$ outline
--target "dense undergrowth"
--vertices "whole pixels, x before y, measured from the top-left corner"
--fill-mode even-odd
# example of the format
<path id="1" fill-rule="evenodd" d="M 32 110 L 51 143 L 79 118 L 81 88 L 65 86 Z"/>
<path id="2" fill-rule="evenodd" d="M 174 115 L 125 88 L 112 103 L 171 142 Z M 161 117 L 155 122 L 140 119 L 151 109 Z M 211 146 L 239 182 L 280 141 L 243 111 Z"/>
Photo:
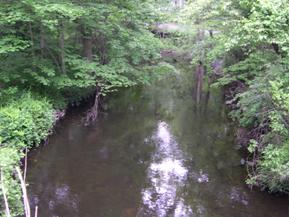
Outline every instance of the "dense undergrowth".
<path id="1" fill-rule="evenodd" d="M 2 183 L 5 187 L 5 194 L 8 199 L 9 208 L 12 212 L 12 216 L 16 216 L 22 214 L 23 210 L 22 203 L 22 192 L 19 184 L 19 180 L 16 176 L 14 171 L 19 164 L 20 160 L 24 155 L 23 150 L 40 144 L 48 135 L 54 123 L 53 109 L 51 104 L 47 100 L 33 97 L 30 93 L 25 93 L 17 100 L 13 100 L 8 104 L 0 108 L 0 140 L 1 144 L 0 153 L 0 162 Z M 3 188 L 1 193 L 3 194 Z"/>
<path id="2" fill-rule="evenodd" d="M 239 1 L 231 0 L 190 0 L 179 16 L 179 21 L 193 26 L 196 30 L 195 39 L 201 39 L 201 43 L 192 46 L 192 50 L 199 55 L 193 55 L 193 63 L 202 60 L 206 65 L 207 73 L 214 85 L 223 86 L 227 90 L 226 103 L 232 108 L 231 117 L 238 122 L 240 126 L 247 130 L 242 135 L 245 139 L 249 157 L 246 162 L 248 171 L 247 184 L 260 187 L 275 192 L 289 193 L 289 147 L 288 143 L 289 127 L 289 78 L 288 74 L 289 52 L 288 41 L 289 19 L 288 15 L 289 9 L 287 0 L 260 1 L 246 0 Z M 222 73 L 217 76 L 212 63 L 217 60 L 221 60 L 223 68 Z"/>
<path id="3" fill-rule="evenodd" d="M 209 85 L 219 85 L 231 90 L 227 97 L 227 104 L 232 107 L 231 117 L 249 131 L 242 136 L 248 138 L 246 145 L 249 155 L 247 160 L 248 176 L 247 183 L 276 192 L 289 192 L 289 79 L 288 70 L 289 66 L 288 27 L 289 2 L 285 0 L 259 1 L 247 0 L 188 0 L 184 8 L 173 11 L 168 7 L 160 6 L 161 2 L 167 6 L 168 1 L 134 0 L 98 1 L 94 0 L 72 1 L 67 0 L 57 1 L 16 0 L 0 2 L 0 125 L 0 158 L 1 180 L 0 202 L 1 216 L 18 216 L 23 215 L 22 194 L 15 168 L 19 166 L 20 159 L 24 157 L 24 150 L 40 144 L 49 134 L 55 122 L 55 111 L 66 108 L 70 104 L 75 104 L 85 97 L 105 95 L 120 88 L 149 83 L 152 78 L 173 69 L 169 64 L 160 62 L 160 51 L 173 43 L 178 53 L 188 53 L 193 58 L 192 65 L 201 61 L 205 66 Z M 170 32 L 164 43 L 150 32 L 155 24 L 165 18 L 170 23 L 183 23 L 184 31 Z M 218 66 L 216 71 L 215 63 L 223 66 L 223 70 Z M 8 203 L 4 204 L 4 195 Z"/>
<path id="4" fill-rule="evenodd" d="M 121 88 L 142 84 L 148 84 L 152 78 L 156 77 L 172 69 L 171 65 L 160 62 L 160 50 L 164 47 L 163 43 L 150 32 L 151 27 L 156 21 L 161 19 L 158 9 L 162 2 L 148 0 L 144 1 L 119 0 L 115 1 L 90 0 L 78 1 L 64 0 L 60 1 L 48 0 L 42 1 L 28 0 L 0 1 L 0 58 L 1 62 L 0 73 L 0 165 L 1 175 L 0 206 L 0 216 L 21 216 L 24 212 L 22 197 L 22 192 L 16 170 L 25 154 L 25 150 L 38 145 L 49 135 L 57 118 L 56 111 L 65 109 L 69 105 L 77 104 L 82 99 L 95 95 L 95 105 L 99 104 L 97 96 L 104 96 Z"/>

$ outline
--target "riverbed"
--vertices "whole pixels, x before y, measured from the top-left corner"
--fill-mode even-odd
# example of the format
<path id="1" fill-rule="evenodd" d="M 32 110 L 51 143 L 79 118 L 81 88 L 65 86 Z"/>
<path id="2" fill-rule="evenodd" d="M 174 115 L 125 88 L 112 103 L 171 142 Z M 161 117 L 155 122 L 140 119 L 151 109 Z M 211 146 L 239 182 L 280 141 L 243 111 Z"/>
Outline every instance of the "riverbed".
<path id="1" fill-rule="evenodd" d="M 224 104 L 222 90 L 214 89 L 202 93 L 201 101 L 197 103 L 194 94 L 193 70 L 186 67 L 178 67 L 177 72 L 166 75 L 163 79 L 156 81 L 151 85 L 124 90 L 112 96 L 106 104 L 107 111 L 101 115 L 97 122 L 89 126 L 84 126 L 82 119 L 85 114 L 85 108 L 79 108 L 69 112 L 65 119 L 56 127 L 54 135 L 49 138 L 48 144 L 33 151 L 29 158 L 28 169 L 29 196 L 33 208 L 37 205 L 39 209 L 38 217 L 226 217 L 289 217 L 289 199 L 285 196 L 271 195 L 267 193 L 249 189 L 245 184 L 246 170 L 241 164 L 242 156 L 234 140 L 235 128 L 233 123 L 228 117 L 228 112 Z"/>

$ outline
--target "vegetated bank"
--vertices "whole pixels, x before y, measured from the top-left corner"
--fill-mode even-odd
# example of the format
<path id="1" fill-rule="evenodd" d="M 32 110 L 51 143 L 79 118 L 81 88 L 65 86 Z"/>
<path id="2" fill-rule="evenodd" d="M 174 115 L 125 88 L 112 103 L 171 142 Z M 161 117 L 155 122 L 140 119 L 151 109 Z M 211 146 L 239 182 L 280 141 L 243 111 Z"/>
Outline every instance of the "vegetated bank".
<path id="1" fill-rule="evenodd" d="M 246 162 L 248 173 L 247 184 L 274 192 L 289 193 L 289 144 L 288 140 L 289 130 L 289 80 L 288 71 L 289 49 L 288 44 L 289 2 L 277 0 L 269 1 L 258 1 L 244 0 L 240 1 L 230 0 L 217 1 L 213 0 L 201 1 L 188 1 L 188 5 L 181 11 L 182 21 L 196 25 L 196 36 L 212 30 L 211 37 L 206 37 L 194 48 L 194 52 L 202 55 L 194 58 L 196 63 L 200 59 L 204 60 L 209 75 L 214 76 L 211 64 L 217 59 L 222 59 L 224 68 L 223 75 L 213 84 L 225 87 L 227 96 L 226 103 L 232 107 L 231 117 L 238 122 L 242 129 L 238 131 L 243 144 L 246 148 L 249 156 Z"/>
<path id="2" fill-rule="evenodd" d="M 1 29 L 0 38 L 0 54 L 1 62 L 0 79 L 1 97 L 0 118 L 0 157 L 1 179 L 0 204 L 1 216 L 18 216 L 24 213 L 20 182 L 16 170 L 19 166 L 20 160 L 24 155 L 24 151 L 38 145 L 48 137 L 56 121 L 63 113 L 67 106 L 72 105 L 89 96 L 94 96 L 95 102 L 86 120 L 90 121 L 96 118 L 99 98 L 119 89 L 119 88 L 148 83 L 152 77 L 157 76 L 166 70 L 170 65 L 160 63 L 160 50 L 163 46 L 160 40 L 156 38 L 147 28 L 158 19 L 157 4 L 150 1 L 82 1 L 37 1 L 28 1 L 1 1 L 0 6 L 0 25 Z M 28 211 L 26 206 L 25 212 L 26 216 Z"/>

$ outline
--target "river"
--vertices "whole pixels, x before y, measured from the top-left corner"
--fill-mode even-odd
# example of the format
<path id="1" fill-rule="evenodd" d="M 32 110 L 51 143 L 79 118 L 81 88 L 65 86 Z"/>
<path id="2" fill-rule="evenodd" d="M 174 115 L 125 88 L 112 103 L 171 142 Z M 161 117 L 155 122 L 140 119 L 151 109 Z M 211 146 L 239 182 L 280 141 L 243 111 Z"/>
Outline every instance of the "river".
<path id="1" fill-rule="evenodd" d="M 199 105 L 193 97 L 193 70 L 180 66 L 177 73 L 169 74 L 163 79 L 155 82 L 149 86 L 132 88 L 113 95 L 107 104 L 108 111 L 100 117 L 94 125 L 84 126 L 81 121 L 85 110 L 80 108 L 71 111 L 61 123 L 56 127 L 54 135 L 50 137 L 48 144 L 39 148 L 31 153 L 28 162 L 28 171 L 29 195 L 33 209 L 37 205 L 39 209 L 38 217 L 289 217 L 289 200 L 284 196 L 271 195 L 267 193 L 249 189 L 244 183 L 246 172 L 240 163 L 242 157 L 234 141 L 235 126 L 228 118 L 221 91 L 217 89 L 212 89 L 210 94 L 204 93 Z"/>

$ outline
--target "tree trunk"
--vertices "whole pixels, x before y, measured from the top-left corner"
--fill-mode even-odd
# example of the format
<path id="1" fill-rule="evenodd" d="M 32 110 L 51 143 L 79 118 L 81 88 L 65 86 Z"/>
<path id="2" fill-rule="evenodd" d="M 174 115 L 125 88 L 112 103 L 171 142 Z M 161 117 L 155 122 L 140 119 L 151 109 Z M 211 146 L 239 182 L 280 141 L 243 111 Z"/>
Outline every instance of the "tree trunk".
<path id="1" fill-rule="evenodd" d="M 44 32 L 42 24 L 40 24 L 40 46 L 41 54 L 41 58 L 44 58 L 44 54 L 45 44 L 45 39 Z"/>
<path id="2" fill-rule="evenodd" d="M 279 49 L 279 45 L 276 43 L 272 43 L 272 46 L 275 52 L 275 53 L 279 55 L 280 53 Z"/>
<path id="3" fill-rule="evenodd" d="M 1 171 L 1 176 L 0 174 L 1 178 L 0 176 L 1 180 L 1 184 L 2 194 L 4 199 L 5 209 L 5 213 L 7 217 L 11 217 L 10 209 L 9 208 L 8 199 L 6 195 L 6 190 L 4 186 L 4 184 L 3 171 Z"/>
<path id="4" fill-rule="evenodd" d="M 93 46 L 93 42 L 92 37 L 83 36 L 82 40 L 83 42 L 83 54 L 86 59 L 91 62 L 93 59 L 93 50 L 92 52 Z"/>
<path id="5" fill-rule="evenodd" d="M 20 181 L 22 192 L 24 208 L 25 213 L 25 217 L 31 217 L 31 213 L 29 201 L 26 187 L 26 184 L 23 178 L 19 167 L 16 167 L 16 171 L 19 179 Z"/>
<path id="6" fill-rule="evenodd" d="M 30 21 L 29 26 L 29 31 L 30 37 L 32 48 L 32 54 L 33 58 L 35 56 L 34 49 L 35 51 L 34 42 L 34 36 L 31 23 Z"/>
<path id="7" fill-rule="evenodd" d="M 59 41 L 60 53 L 60 57 L 61 69 L 63 73 L 66 73 L 65 58 L 65 53 L 64 46 L 65 48 L 64 37 L 64 27 L 63 22 L 61 19 L 59 22 Z"/>
<path id="8" fill-rule="evenodd" d="M 210 37 L 213 38 L 214 37 L 213 30 L 209 30 Z"/>
<path id="9" fill-rule="evenodd" d="M 199 65 L 197 66 L 195 78 L 196 78 L 196 84 L 195 93 L 197 104 L 199 104 L 201 99 L 202 93 L 203 79 L 205 70 L 202 62 L 200 61 Z"/>
<path id="10" fill-rule="evenodd" d="M 82 42 L 83 56 L 90 62 L 94 61 L 93 60 L 93 45 L 94 47 L 93 41 L 93 37 L 91 36 L 87 36 L 83 27 L 82 25 L 81 30 L 82 38 Z M 98 117 L 99 102 L 100 90 L 100 86 L 99 88 L 96 84 L 95 96 L 94 99 L 94 103 L 87 113 L 85 121 L 85 125 L 89 125 L 92 122 L 96 121 Z"/>
<path id="11" fill-rule="evenodd" d="M 93 39 L 92 34 L 88 34 L 85 30 L 85 26 L 80 24 L 79 29 L 81 33 L 82 47 L 82 51 L 83 55 L 87 60 L 91 62 L 93 59 Z"/>

